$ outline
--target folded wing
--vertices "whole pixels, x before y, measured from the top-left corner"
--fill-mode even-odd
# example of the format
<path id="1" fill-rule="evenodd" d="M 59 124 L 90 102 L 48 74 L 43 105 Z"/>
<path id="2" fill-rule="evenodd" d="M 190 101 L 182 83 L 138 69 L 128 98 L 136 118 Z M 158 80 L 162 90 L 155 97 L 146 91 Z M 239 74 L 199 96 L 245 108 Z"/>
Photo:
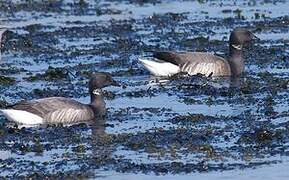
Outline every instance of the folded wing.
<path id="1" fill-rule="evenodd" d="M 184 53 L 164 52 L 158 52 L 154 54 L 154 57 L 163 61 L 171 63 L 179 66 L 180 67 L 180 71 L 189 73 L 190 75 L 194 75 L 199 73 L 208 76 L 212 74 L 214 76 L 230 76 L 231 74 L 231 70 L 228 61 L 223 58 L 209 53 L 193 52 Z"/>
<path id="2" fill-rule="evenodd" d="M 83 120 L 83 121 L 92 119 L 93 117 L 93 113 L 91 109 L 87 107 L 87 105 L 81 103 L 71 99 L 60 97 L 53 97 L 49 98 L 46 98 L 37 100 L 29 101 L 23 101 L 7 108 L 11 109 L 25 111 L 36 115 L 42 118 L 43 118 L 46 123 L 67 122 L 74 122 Z"/>

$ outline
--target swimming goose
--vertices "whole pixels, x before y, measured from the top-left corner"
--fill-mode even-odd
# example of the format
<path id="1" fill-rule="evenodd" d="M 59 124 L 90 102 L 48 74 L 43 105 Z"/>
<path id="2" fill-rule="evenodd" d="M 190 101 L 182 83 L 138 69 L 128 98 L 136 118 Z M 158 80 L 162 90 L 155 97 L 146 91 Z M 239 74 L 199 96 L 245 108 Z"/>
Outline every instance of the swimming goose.
<path id="1" fill-rule="evenodd" d="M 5 28 L 1 28 L 0 26 L 0 44 L 1 46 L 2 35 L 5 33 L 6 29 Z"/>
<path id="2" fill-rule="evenodd" d="M 77 101 L 68 98 L 60 97 L 52 97 L 29 101 L 22 101 L 14 105 L 7 107 L 9 109 L 4 109 L 0 110 L 8 120 L 17 122 L 23 124 L 27 124 L 32 125 L 36 124 L 57 123 L 74 123 L 92 120 L 98 117 L 103 117 L 106 113 L 105 103 L 103 99 L 102 92 L 101 88 L 112 85 L 115 86 L 119 86 L 119 84 L 111 77 L 109 73 L 102 73 L 98 72 L 100 73 L 95 73 L 89 82 L 89 91 L 91 100 L 90 104 L 83 104 Z"/>
<path id="3" fill-rule="evenodd" d="M 234 29 L 230 36 L 229 43 L 229 56 L 227 60 L 221 57 L 213 55 L 208 53 L 200 52 L 186 52 L 182 53 L 172 52 L 154 52 L 152 60 L 143 59 L 139 59 L 142 63 L 153 75 L 158 76 L 167 76 L 175 74 L 179 72 L 186 72 L 191 75 L 194 75 L 199 73 L 208 76 L 239 76 L 244 70 L 244 60 L 242 54 L 243 45 L 255 39 L 258 39 L 254 34 L 247 30 L 242 28 Z"/>
<path id="4" fill-rule="evenodd" d="M 2 46 L 2 35 L 5 33 L 6 29 L 2 29 L 0 26 L 0 60 L 1 60 Z"/>

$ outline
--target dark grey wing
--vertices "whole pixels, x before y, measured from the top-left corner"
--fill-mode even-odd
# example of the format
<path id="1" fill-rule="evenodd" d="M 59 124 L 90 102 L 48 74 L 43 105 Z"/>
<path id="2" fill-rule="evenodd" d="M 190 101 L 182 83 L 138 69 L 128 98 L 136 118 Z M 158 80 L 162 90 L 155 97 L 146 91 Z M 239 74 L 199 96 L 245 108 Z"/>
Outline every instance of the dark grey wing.
<path id="1" fill-rule="evenodd" d="M 180 71 L 189 73 L 190 75 L 194 75 L 199 73 L 208 76 L 210 75 L 215 76 L 229 76 L 231 75 L 231 71 L 229 63 L 224 59 L 223 58 L 209 53 L 195 52 L 176 53 L 174 52 L 156 52 L 154 55 L 155 58 L 163 60 L 177 65 L 180 67 Z"/>
<path id="2" fill-rule="evenodd" d="M 37 115 L 43 118 L 45 114 L 49 113 L 48 112 L 46 108 L 42 108 L 42 106 L 39 106 L 39 104 L 33 101 L 22 101 L 18 102 L 19 103 L 12 105 L 6 107 L 9 109 L 11 109 L 20 110 L 32 113 Z"/>
<path id="3" fill-rule="evenodd" d="M 86 107 L 86 108 L 79 109 L 67 108 L 61 109 L 48 113 L 44 118 L 45 122 L 48 123 L 72 123 L 88 121 L 94 119 L 94 113 L 92 110 L 92 109 Z"/>
<path id="4" fill-rule="evenodd" d="M 66 98 L 60 97 L 52 97 L 50 98 L 45 98 L 36 100 L 28 101 L 22 101 L 12 106 L 8 107 L 13 109 L 26 111 L 37 115 L 43 118 L 48 114 L 58 110 L 70 108 L 68 109 L 82 109 L 87 107 L 87 106 L 74 100 Z"/>
<path id="5" fill-rule="evenodd" d="M 180 65 L 180 67 L 181 71 L 186 72 L 187 72 L 192 75 L 200 73 L 205 75 L 208 76 L 212 74 L 214 76 L 230 76 L 231 74 L 231 70 L 228 61 L 221 57 L 213 55 L 213 54 L 197 52 L 193 52 L 191 53 L 181 53 L 180 52 L 179 57 L 183 59 L 184 63 Z"/>
<path id="6" fill-rule="evenodd" d="M 199 63 L 201 62 L 210 63 L 214 62 L 215 58 L 215 57 L 219 57 L 217 59 L 220 57 L 216 56 L 215 56 L 209 53 L 195 52 L 155 52 L 153 55 L 153 57 L 164 61 L 172 63 L 176 65 L 180 66 L 189 62 L 190 63 Z"/>
<path id="7" fill-rule="evenodd" d="M 184 57 L 180 56 L 180 54 L 179 53 L 171 52 L 154 52 L 153 56 L 154 58 L 162 60 L 179 66 L 179 65 L 184 64 L 186 60 L 185 61 Z"/>

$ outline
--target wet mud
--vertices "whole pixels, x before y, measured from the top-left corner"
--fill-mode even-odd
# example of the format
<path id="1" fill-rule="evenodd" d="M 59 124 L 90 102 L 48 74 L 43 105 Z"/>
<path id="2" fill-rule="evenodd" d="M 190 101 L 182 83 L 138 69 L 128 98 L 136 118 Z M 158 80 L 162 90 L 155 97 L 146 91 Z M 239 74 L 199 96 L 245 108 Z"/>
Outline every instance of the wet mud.
<path id="1" fill-rule="evenodd" d="M 0 108 L 24 100 L 54 96 L 60 96 L 73 98 L 82 102 L 88 102 L 87 79 L 93 72 L 102 71 L 110 72 L 114 77 L 123 84 L 123 88 L 105 88 L 105 94 L 108 110 L 106 119 L 87 124 L 63 125 L 46 125 L 34 127 L 25 127 L 9 122 L 1 114 L 0 119 L 0 177 L 15 179 L 72 178 L 105 178 L 113 172 L 122 173 L 141 173 L 157 175 L 220 172 L 242 169 L 252 169 L 275 164 L 285 164 L 289 162 L 289 108 L 289 78 L 289 29 L 288 2 L 280 0 L 268 1 L 157 1 L 153 0 L 143 1 L 74 1 L 64 0 L 62 1 L 14 1 L 0 2 L 1 53 L 0 68 Z M 236 27 L 246 27 L 255 33 L 261 40 L 247 46 L 244 51 L 246 71 L 242 77 L 237 79 L 223 78 L 208 78 L 200 75 L 192 76 L 180 74 L 167 78 L 152 77 L 138 62 L 138 57 L 149 56 L 156 50 L 197 51 L 206 51 L 226 57 L 228 53 L 228 37 L 231 30 Z"/>

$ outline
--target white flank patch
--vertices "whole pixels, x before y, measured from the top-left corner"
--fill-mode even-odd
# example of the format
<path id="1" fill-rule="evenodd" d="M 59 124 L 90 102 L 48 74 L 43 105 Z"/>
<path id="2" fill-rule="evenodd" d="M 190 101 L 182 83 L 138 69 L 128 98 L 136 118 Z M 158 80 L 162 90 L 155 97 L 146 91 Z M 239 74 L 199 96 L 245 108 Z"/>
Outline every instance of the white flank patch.
<path id="1" fill-rule="evenodd" d="M 0 110 L 3 114 L 8 120 L 17 122 L 19 123 L 32 125 L 37 124 L 42 124 L 43 122 L 43 118 L 40 117 L 40 116 L 30 113 L 26 111 L 10 109 L 6 109 L 4 110 Z"/>
<path id="2" fill-rule="evenodd" d="M 171 63 L 156 59 L 157 60 L 151 60 L 141 59 L 140 57 L 139 61 L 146 67 L 144 68 L 148 69 L 153 75 L 158 76 L 169 76 L 178 73 L 180 70 L 179 66 L 175 65 Z"/>

